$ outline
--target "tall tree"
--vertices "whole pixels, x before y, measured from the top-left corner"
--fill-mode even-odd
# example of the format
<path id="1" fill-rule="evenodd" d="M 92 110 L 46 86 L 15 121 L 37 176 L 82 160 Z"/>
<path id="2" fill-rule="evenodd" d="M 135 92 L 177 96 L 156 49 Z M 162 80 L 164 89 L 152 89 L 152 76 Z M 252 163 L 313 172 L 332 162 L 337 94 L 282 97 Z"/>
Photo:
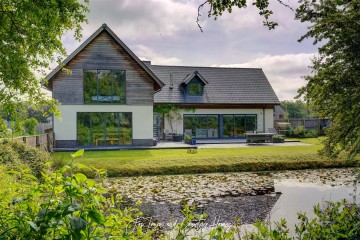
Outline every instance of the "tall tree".
<path id="1" fill-rule="evenodd" d="M 299 97 L 302 95 L 314 113 L 320 117 L 327 117 L 331 118 L 332 125 L 326 132 L 328 137 L 325 142 L 325 147 L 322 152 L 331 157 L 336 157 L 340 152 L 346 150 L 350 159 L 360 153 L 360 0 L 299 0 L 299 6 L 296 10 L 296 19 L 309 24 L 308 32 L 298 40 L 301 41 L 307 38 L 314 38 L 314 44 L 319 44 L 319 53 L 317 57 L 312 60 L 312 75 L 305 77 L 307 81 L 307 85 L 299 90 Z M 226 11 L 231 12 L 233 7 L 237 7 L 242 8 L 246 7 L 246 0 L 208 0 L 199 6 L 198 21 L 201 8 L 205 5 L 210 5 L 210 9 L 208 13 L 209 17 L 213 16 L 217 17 Z M 278 24 L 267 21 L 272 12 L 268 10 L 270 0 L 254 0 L 253 4 L 260 9 L 260 14 L 265 16 L 264 24 L 272 28 Z M 276 0 L 280 3 L 285 5 L 290 8 L 280 0 Z"/>
<path id="2" fill-rule="evenodd" d="M 285 100 L 286 101 L 282 101 L 282 104 L 287 111 L 288 113 L 288 118 L 304 118 L 309 117 L 309 112 L 306 103 L 300 100 L 293 101 L 289 101 Z"/>
<path id="3" fill-rule="evenodd" d="M 67 30 L 74 30 L 74 37 L 79 40 L 81 36 L 81 23 L 86 22 L 86 18 L 85 14 L 88 10 L 87 6 L 89 0 L 84 0 L 80 2 L 77 0 L 53 0 L 49 1 L 37 0 L 26 1 L 24 0 L 0 0 L 0 105 L 3 112 L 16 116 L 17 103 L 24 100 L 28 101 L 28 105 L 35 107 L 45 104 L 49 105 L 51 109 L 57 113 L 55 106 L 55 101 L 47 98 L 45 93 L 41 90 L 41 85 L 45 84 L 45 80 L 38 77 L 44 74 L 50 63 L 61 58 L 67 54 L 60 39 Z"/>
<path id="4" fill-rule="evenodd" d="M 331 127 L 327 129 L 326 133 L 328 137 L 325 142 L 325 147 L 322 151 L 329 156 L 336 157 L 341 151 L 346 150 L 349 154 L 350 159 L 360 152 L 360 0 L 324 0 L 318 1 L 306 0 L 302 0 L 301 5 L 296 12 L 296 18 L 303 22 L 309 22 L 311 25 L 308 32 L 301 37 L 300 41 L 306 38 L 314 38 L 314 44 L 319 43 L 324 43 L 318 50 L 319 56 L 313 59 L 311 67 L 313 74 L 306 77 L 307 85 L 299 90 L 300 95 L 317 110 L 317 114 L 321 117 L 330 117 L 332 123 Z"/>

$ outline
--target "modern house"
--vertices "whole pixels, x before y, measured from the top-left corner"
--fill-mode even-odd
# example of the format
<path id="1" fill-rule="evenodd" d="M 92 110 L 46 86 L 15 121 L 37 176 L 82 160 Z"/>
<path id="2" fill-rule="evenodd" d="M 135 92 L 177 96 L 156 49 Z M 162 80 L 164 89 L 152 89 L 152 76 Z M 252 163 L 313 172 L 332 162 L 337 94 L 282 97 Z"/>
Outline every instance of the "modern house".
<path id="1" fill-rule="evenodd" d="M 258 131 L 267 132 L 267 129 L 273 127 L 273 108 L 280 103 L 266 77 L 261 69 L 249 69 L 206 67 L 167 66 L 152 65 L 149 61 L 141 61 L 116 35 L 107 25 L 104 24 L 45 78 L 48 80 L 48 89 L 52 91 L 52 96 L 60 102 L 61 119 L 54 119 L 53 128 L 55 135 L 55 144 L 57 148 L 65 148 L 93 146 L 126 145 L 149 146 L 153 144 L 154 132 L 170 130 L 174 133 L 183 133 L 188 130 L 194 138 L 203 139 L 223 139 L 244 137 L 245 131 Z M 166 119 L 159 125 L 154 124 L 154 117 L 153 106 L 164 104 L 172 104 L 183 109 L 179 113 L 180 117 L 170 124 Z"/>

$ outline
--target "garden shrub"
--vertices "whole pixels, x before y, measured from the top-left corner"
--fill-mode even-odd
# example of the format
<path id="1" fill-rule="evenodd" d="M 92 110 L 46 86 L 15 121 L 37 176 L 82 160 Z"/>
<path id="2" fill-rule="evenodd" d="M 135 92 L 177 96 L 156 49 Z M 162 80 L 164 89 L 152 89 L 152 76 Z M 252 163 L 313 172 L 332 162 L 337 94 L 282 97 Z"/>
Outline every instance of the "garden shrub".
<path id="1" fill-rule="evenodd" d="M 38 123 L 38 121 L 34 118 L 30 118 L 25 120 L 24 125 L 26 129 L 28 134 L 33 135 L 36 133 L 36 127 Z"/>
<path id="2" fill-rule="evenodd" d="M 307 138 L 314 138 L 318 137 L 318 132 L 315 130 L 310 130 L 306 132 L 304 137 Z"/>
<path id="3" fill-rule="evenodd" d="M 47 168 L 46 163 L 52 161 L 48 153 L 44 151 L 38 149 L 34 147 L 30 147 L 22 142 L 14 140 L 5 140 L 0 143 L 0 163 L 7 164 L 8 168 L 18 170 L 18 167 L 26 168 L 30 168 L 33 175 L 38 178 L 42 178 L 41 172 L 46 171 Z"/>
<path id="4" fill-rule="evenodd" d="M 325 206 L 321 207 L 319 204 L 315 206 L 313 211 L 316 217 L 310 220 L 305 213 L 298 213 L 298 218 L 301 222 L 295 225 L 295 237 L 291 238 L 289 235 L 290 231 L 286 225 L 286 221 L 284 218 L 279 222 L 275 223 L 275 229 L 270 228 L 268 223 L 260 221 L 258 221 L 254 224 L 258 231 L 254 231 L 246 234 L 243 239 L 312 239 L 351 239 L 355 240 L 360 239 L 360 206 L 355 203 L 350 203 L 345 200 L 338 202 L 326 202 Z"/>
<path id="5" fill-rule="evenodd" d="M 19 120 L 16 120 L 16 121 L 12 123 L 13 132 L 18 136 L 20 135 L 20 136 L 24 134 L 25 132 L 24 126 L 24 122 Z"/>
<path id="6" fill-rule="evenodd" d="M 304 126 L 298 126 L 294 131 L 294 135 L 297 137 L 301 138 L 305 137 L 306 130 Z"/>

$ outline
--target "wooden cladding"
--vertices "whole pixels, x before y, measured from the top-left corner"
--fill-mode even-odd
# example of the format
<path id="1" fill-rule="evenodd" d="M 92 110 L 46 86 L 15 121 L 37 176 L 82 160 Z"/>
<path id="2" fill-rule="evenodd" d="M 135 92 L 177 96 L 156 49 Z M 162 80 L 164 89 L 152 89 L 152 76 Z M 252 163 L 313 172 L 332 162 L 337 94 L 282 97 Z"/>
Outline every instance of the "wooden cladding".
<path id="1" fill-rule="evenodd" d="M 66 68 L 71 70 L 71 74 L 68 74 L 64 71 L 60 71 L 54 76 L 53 83 L 53 97 L 58 100 L 61 104 L 84 104 L 84 88 L 83 75 L 84 69 L 120 70 L 126 70 L 126 104 L 147 104 L 152 105 L 153 101 L 154 85 L 153 80 L 145 70 L 112 38 L 110 34 L 105 31 L 101 33 L 67 64 Z"/>

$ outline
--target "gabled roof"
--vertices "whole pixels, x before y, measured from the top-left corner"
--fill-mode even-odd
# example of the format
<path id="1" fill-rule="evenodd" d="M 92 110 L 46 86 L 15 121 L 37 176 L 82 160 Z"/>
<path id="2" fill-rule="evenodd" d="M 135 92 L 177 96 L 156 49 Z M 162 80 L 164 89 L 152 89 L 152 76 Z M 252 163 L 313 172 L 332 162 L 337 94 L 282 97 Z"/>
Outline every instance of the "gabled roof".
<path id="1" fill-rule="evenodd" d="M 183 81 L 182 83 L 187 84 L 196 76 L 204 83 L 204 85 L 208 84 L 208 83 L 205 79 L 198 71 L 194 71 L 193 73 L 187 75 Z"/>
<path id="2" fill-rule="evenodd" d="M 174 66 L 170 66 L 150 65 L 149 68 L 166 84 L 161 91 L 155 93 L 154 100 L 155 104 L 163 104 L 167 103 L 178 104 L 242 104 L 246 105 L 257 104 L 278 105 L 280 102 L 269 82 L 262 70 L 258 68 L 234 68 L 212 67 Z M 191 96 L 184 94 L 180 86 L 188 75 L 194 73 L 196 70 L 208 83 L 204 88 L 204 94 L 201 96 Z M 174 88 L 169 88 L 170 84 L 170 72 L 172 76 Z"/>
<path id="3" fill-rule="evenodd" d="M 159 87 L 160 88 L 164 86 L 164 83 L 149 69 L 147 65 L 140 60 L 120 39 L 106 24 L 104 24 L 96 31 L 84 42 L 73 52 L 59 65 L 51 72 L 44 78 L 48 81 L 52 81 L 50 80 L 67 64 L 78 54 L 93 40 L 101 33 L 104 31 L 108 32 L 123 49 L 142 67 L 150 76 Z"/>

